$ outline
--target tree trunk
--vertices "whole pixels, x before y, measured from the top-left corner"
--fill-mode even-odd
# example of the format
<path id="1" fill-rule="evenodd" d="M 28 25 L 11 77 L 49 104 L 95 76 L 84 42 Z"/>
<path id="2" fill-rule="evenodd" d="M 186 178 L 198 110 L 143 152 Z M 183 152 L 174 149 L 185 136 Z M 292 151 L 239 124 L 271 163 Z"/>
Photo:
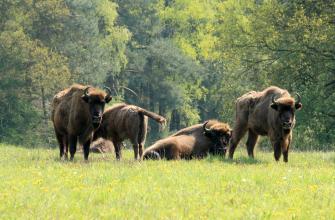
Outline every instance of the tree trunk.
<path id="1" fill-rule="evenodd" d="M 172 112 L 171 117 L 170 126 L 170 130 L 179 130 L 180 128 L 180 116 L 177 110 L 175 108 Z"/>
<path id="2" fill-rule="evenodd" d="M 46 100 L 44 87 L 42 85 L 41 89 L 42 103 L 43 114 L 43 118 L 45 126 L 46 129 L 48 125 L 48 119 L 46 105 Z"/>

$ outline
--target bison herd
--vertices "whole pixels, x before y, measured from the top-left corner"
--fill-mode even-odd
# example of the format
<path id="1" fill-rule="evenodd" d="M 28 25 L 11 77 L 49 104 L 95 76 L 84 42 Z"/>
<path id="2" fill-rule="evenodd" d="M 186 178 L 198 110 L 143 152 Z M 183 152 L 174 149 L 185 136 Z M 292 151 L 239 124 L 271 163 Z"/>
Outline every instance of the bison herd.
<path id="1" fill-rule="evenodd" d="M 166 118 L 137 106 L 125 104 L 117 104 L 105 110 L 105 104 L 112 100 L 111 91 L 107 86 L 104 91 L 94 87 L 75 84 L 69 88 L 62 90 L 53 97 L 51 117 L 59 147 L 61 158 L 67 159 L 70 150 L 70 160 L 73 160 L 77 147 L 77 141 L 83 146 L 84 159 L 88 160 L 91 142 L 99 138 L 112 141 L 117 159 L 121 159 L 121 150 L 122 142 L 127 139 L 133 144 L 134 156 L 135 160 L 158 159 L 182 159 L 203 158 L 209 154 L 225 156 L 229 149 L 229 158 L 233 158 L 234 152 L 239 142 L 248 131 L 248 136 L 246 144 L 249 157 L 254 157 L 254 148 L 259 135 L 268 136 L 273 146 L 275 161 L 279 160 L 283 153 L 284 162 L 288 162 L 288 153 L 292 138 L 292 130 L 295 124 L 295 111 L 301 109 L 301 97 L 297 93 L 297 100 L 289 94 L 287 90 L 272 86 L 260 92 L 251 91 L 243 95 L 236 100 L 236 119 L 233 131 L 228 124 L 215 120 L 211 120 L 182 129 L 175 133 L 158 141 L 148 148 L 144 149 L 147 132 L 148 117 L 162 125 L 166 124 Z"/>

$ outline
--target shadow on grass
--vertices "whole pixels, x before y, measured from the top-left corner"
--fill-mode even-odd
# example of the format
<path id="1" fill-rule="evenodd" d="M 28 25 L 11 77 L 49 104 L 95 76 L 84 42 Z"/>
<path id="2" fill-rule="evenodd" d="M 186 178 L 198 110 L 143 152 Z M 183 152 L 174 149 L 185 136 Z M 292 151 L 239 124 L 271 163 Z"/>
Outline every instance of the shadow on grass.
<path id="1" fill-rule="evenodd" d="M 81 163 L 85 164 L 92 163 L 97 163 L 109 161 L 117 161 L 116 159 L 114 160 L 113 158 L 105 156 L 104 155 L 100 157 L 94 157 L 96 158 L 89 157 L 88 161 L 85 161 L 83 157 L 79 157 L 82 155 L 75 155 L 74 159 L 73 160 L 56 157 L 53 157 L 53 161 L 60 163 L 67 164 L 67 163 L 72 164 Z"/>
<path id="2" fill-rule="evenodd" d="M 53 157 L 53 161 L 58 163 L 61 164 L 70 164 L 68 165 L 75 164 L 84 164 L 88 165 L 93 164 L 97 164 L 110 163 L 116 165 L 135 165 L 143 163 L 143 161 L 134 160 L 132 157 L 126 156 L 125 156 L 119 160 L 116 159 L 114 153 L 105 153 L 101 154 L 97 153 L 90 153 L 88 161 L 85 161 L 82 153 L 78 153 L 80 154 L 76 154 L 75 153 L 74 160 L 66 159 L 62 158 L 62 159 L 57 156 Z"/>
<path id="3" fill-rule="evenodd" d="M 226 157 L 225 158 L 217 156 L 210 156 L 205 160 L 211 163 L 217 161 L 218 161 L 229 164 L 266 164 L 269 162 L 267 161 L 261 160 L 253 158 L 245 157 L 239 157 L 232 159 L 230 159 Z"/>

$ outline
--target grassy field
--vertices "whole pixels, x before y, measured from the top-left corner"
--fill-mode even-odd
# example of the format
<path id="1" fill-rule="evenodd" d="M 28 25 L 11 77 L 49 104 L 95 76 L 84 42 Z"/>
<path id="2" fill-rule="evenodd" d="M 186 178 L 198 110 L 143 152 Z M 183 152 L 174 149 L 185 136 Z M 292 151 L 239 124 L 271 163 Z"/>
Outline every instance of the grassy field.
<path id="1" fill-rule="evenodd" d="M 181 161 L 153 161 L 137 162 L 132 160 L 132 152 L 124 151 L 124 160 L 115 162 L 114 155 L 108 154 L 103 155 L 91 154 L 89 163 L 85 163 L 81 154 L 77 153 L 75 162 L 66 162 L 58 160 L 58 151 L 45 149 L 29 149 L 11 146 L 0 145 L 0 219 L 335 219 L 335 152 L 324 153 L 318 152 L 300 153 L 294 152 L 289 155 L 289 164 L 275 162 L 271 153 L 257 152 L 257 160 L 250 160 L 245 157 L 246 151 L 237 152 L 235 161 L 224 160 L 217 158 L 208 158 L 203 160 Z"/>

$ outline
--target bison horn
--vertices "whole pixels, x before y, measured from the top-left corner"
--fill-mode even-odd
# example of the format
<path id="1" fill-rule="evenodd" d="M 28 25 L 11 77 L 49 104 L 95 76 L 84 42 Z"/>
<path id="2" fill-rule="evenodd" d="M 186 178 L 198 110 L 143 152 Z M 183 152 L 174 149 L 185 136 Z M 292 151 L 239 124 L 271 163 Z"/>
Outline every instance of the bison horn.
<path id="1" fill-rule="evenodd" d="M 112 92 L 110 88 L 106 86 L 104 86 L 104 89 L 108 90 L 107 91 L 107 95 L 110 96 L 111 96 Z"/>
<path id="2" fill-rule="evenodd" d="M 273 95 L 272 98 L 272 102 L 273 104 L 277 104 L 276 100 L 275 99 L 275 95 Z"/>
<path id="3" fill-rule="evenodd" d="M 207 128 L 206 127 L 207 123 L 208 125 L 208 121 L 207 121 L 203 124 L 203 128 L 206 133 L 210 132 L 211 130 Z"/>
<path id="4" fill-rule="evenodd" d="M 300 97 L 299 93 L 296 93 L 297 98 L 298 98 L 295 104 L 297 104 L 301 102 L 301 95 Z"/>
<path id="5" fill-rule="evenodd" d="M 107 95 L 105 97 L 105 102 L 108 103 L 112 100 L 111 92 L 112 94 L 112 92 L 110 88 L 106 86 L 103 87 L 107 90 Z"/>
<path id="6" fill-rule="evenodd" d="M 86 87 L 84 91 L 84 96 L 88 97 L 86 96 L 88 96 L 88 91 L 90 87 Z"/>

